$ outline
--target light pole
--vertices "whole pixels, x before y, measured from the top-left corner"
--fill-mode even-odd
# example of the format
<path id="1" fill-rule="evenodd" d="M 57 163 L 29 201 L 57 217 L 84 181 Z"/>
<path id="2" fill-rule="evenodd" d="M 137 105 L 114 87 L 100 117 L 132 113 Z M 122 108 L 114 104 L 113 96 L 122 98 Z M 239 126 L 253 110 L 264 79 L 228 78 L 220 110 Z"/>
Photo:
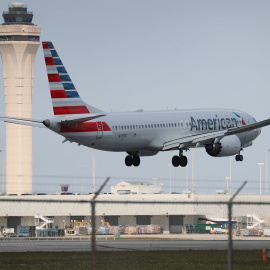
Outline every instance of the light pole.
<path id="1" fill-rule="evenodd" d="M 4 160 L 2 155 L 2 172 L 3 176 L 1 180 L 2 180 L 2 192 L 4 195 Z M 2 151 L 3 150 L 0 150 L 0 154 Z"/>
<path id="2" fill-rule="evenodd" d="M 192 195 L 194 192 L 194 151 L 192 148 Z"/>
<path id="3" fill-rule="evenodd" d="M 227 194 L 229 191 L 229 183 L 230 177 L 226 177 L 227 183 Z"/>
<path id="4" fill-rule="evenodd" d="M 265 150 L 266 154 L 266 194 L 268 194 L 268 153 L 270 150 L 269 148 L 266 152 Z"/>
<path id="5" fill-rule="evenodd" d="M 261 167 L 265 164 L 263 163 L 258 163 L 258 165 L 260 168 L 260 196 L 261 194 Z"/>
<path id="6" fill-rule="evenodd" d="M 186 166 L 186 190 L 188 193 L 188 168 L 190 167 Z"/>
<path id="7" fill-rule="evenodd" d="M 168 164 L 168 166 L 170 170 L 170 195 L 171 193 L 171 172 L 172 164 Z"/>
<path id="8" fill-rule="evenodd" d="M 94 150 L 92 155 L 93 161 L 93 165 L 92 163 L 93 169 L 93 182 L 92 193 L 95 194 L 95 183 L 96 169 L 96 162 L 95 153 Z"/>
<path id="9" fill-rule="evenodd" d="M 230 194 L 232 194 L 232 172 L 231 159 L 231 155 L 230 157 Z"/>
<path id="10" fill-rule="evenodd" d="M 82 173 L 81 172 L 82 176 L 82 195 L 83 193 L 83 183 L 84 185 L 83 180 L 83 171 L 84 167 L 85 166 L 81 165 L 80 166 Z"/>

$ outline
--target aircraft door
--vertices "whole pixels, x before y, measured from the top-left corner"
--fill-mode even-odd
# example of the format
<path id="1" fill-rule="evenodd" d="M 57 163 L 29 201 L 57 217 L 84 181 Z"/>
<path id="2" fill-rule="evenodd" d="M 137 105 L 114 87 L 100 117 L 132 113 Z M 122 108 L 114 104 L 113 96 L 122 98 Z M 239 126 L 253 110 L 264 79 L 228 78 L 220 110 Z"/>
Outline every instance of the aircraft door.
<path id="1" fill-rule="evenodd" d="M 100 139 L 103 137 L 103 123 L 101 122 L 96 122 L 97 124 L 97 137 L 95 138 Z"/>

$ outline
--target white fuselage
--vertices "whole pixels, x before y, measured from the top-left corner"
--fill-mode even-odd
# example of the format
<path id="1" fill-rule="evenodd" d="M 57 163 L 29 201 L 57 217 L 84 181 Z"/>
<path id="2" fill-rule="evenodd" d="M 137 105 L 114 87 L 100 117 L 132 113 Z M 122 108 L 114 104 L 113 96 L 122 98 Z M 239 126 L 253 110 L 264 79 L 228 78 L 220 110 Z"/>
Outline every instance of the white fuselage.
<path id="1" fill-rule="evenodd" d="M 141 152 L 141 155 L 152 155 L 163 149 L 164 143 L 174 139 L 213 132 L 255 123 L 256 121 L 252 116 L 242 111 L 226 109 L 195 109 L 193 110 L 155 111 L 144 112 L 144 111 L 120 113 L 108 113 L 106 116 L 99 118 L 95 121 L 90 121 L 82 123 L 65 126 L 59 124 L 51 125 L 49 128 L 67 139 L 89 147 L 101 150 L 110 151 Z M 249 131 L 237 134 L 243 148 L 258 137 L 260 133 L 260 129 Z M 190 145 L 189 147 L 195 147 Z"/>

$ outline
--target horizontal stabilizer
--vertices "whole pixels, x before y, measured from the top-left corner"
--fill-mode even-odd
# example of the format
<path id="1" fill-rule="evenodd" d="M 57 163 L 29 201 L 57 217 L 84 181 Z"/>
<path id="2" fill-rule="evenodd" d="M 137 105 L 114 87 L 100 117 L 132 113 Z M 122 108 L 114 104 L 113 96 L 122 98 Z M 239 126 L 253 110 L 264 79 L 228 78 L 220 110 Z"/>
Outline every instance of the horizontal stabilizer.
<path id="1" fill-rule="evenodd" d="M 1 120 L 7 123 L 11 123 L 16 124 L 25 125 L 35 127 L 42 128 L 46 127 L 41 123 L 37 122 L 33 122 L 18 120 L 2 119 L 0 119 Z"/>
<path id="2" fill-rule="evenodd" d="M 59 122 L 64 125 L 68 125 L 74 123 L 82 122 L 91 120 L 105 116 L 107 115 L 105 114 L 99 114 L 97 115 L 91 115 L 90 117 L 90 115 L 83 117 L 76 117 L 78 118 L 70 117 L 64 117 L 63 119 L 59 118 L 60 121 Z"/>
<path id="3" fill-rule="evenodd" d="M 38 127 L 41 128 L 45 126 L 47 127 L 49 126 L 45 124 L 48 123 L 45 121 L 49 121 L 53 120 L 56 123 L 60 123 L 63 125 L 69 125 L 73 123 L 75 123 L 87 121 L 95 119 L 101 117 L 105 116 L 107 114 L 101 114 L 93 115 L 93 113 L 90 117 L 90 115 L 86 115 L 83 117 L 59 117 L 48 120 L 41 120 L 28 118 L 12 117 L 1 117 L 0 115 L 0 121 L 4 121 L 4 122 L 17 124 L 26 125 L 34 127 Z"/>
<path id="4" fill-rule="evenodd" d="M 40 123 L 42 124 L 43 122 L 43 120 L 41 120 L 29 118 L 14 117 L 0 116 L 0 120 L 5 121 L 6 121 L 6 119 L 12 120 L 16 120 L 29 122 Z"/>

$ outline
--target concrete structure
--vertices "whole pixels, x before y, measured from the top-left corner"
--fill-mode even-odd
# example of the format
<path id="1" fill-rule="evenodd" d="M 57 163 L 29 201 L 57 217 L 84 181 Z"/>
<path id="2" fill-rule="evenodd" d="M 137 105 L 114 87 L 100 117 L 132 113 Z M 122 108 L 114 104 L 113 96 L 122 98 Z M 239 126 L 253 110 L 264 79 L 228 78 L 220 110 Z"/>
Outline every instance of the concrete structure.
<path id="1" fill-rule="evenodd" d="M 111 193 L 114 194 L 160 194 L 164 193 L 162 189 L 162 186 L 158 186 L 151 184 L 147 182 L 133 181 L 124 181 L 119 183 L 115 186 L 111 186 Z"/>
<path id="2" fill-rule="evenodd" d="M 4 22 L 0 27 L 0 49 L 3 65 L 3 74 L 5 91 L 6 113 L 7 116 L 32 118 L 32 102 L 33 82 L 34 64 L 35 56 L 40 44 L 39 38 L 42 29 L 32 23 L 33 14 L 27 11 L 27 7 L 23 4 L 19 3 L 9 4 L 9 11 L 3 13 Z M 13 124 L 6 124 L 6 192 L 9 194 L 20 194 L 32 191 L 32 128 L 28 126 L 17 125 Z"/>
<path id="3" fill-rule="evenodd" d="M 97 196 L 97 201 L 103 203 L 97 203 L 96 208 L 96 219 L 97 225 L 101 225 L 101 221 L 104 220 L 112 225 L 145 225 L 149 224 L 160 225 L 163 229 L 164 233 L 180 233 L 185 224 L 198 224 L 199 219 L 228 219 L 227 203 L 232 195 L 224 194 L 163 194 L 119 195 L 105 194 Z M 16 229 L 17 225 L 35 225 L 35 217 L 41 220 L 48 220 L 48 224 L 53 228 L 62 228 L 70 226 L 76 221 L 82 221 L 91 223 L 91 206 L 90 201 L 93 195 L 33 195 L 29 196 L 0 196 L 0 228 L 13 227 Z M 252 204 L 233 205 L 233 218 L 251 215 L 256 215 L 258 218 L 266 220 L 269 224 L 270 219 L 270 195 L 238 195 L 234 202 L 251 202 Z M 254 204 L 260 202 L 269 203 L 268 205 L 262 205 Z"/>

